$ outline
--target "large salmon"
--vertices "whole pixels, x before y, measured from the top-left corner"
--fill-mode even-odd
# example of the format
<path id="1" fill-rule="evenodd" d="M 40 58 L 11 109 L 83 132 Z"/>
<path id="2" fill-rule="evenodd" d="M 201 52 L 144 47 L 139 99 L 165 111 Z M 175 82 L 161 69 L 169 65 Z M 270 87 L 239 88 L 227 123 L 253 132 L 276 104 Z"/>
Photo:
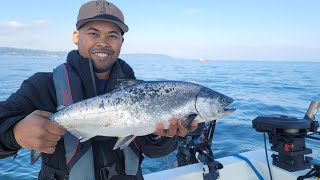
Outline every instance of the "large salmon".
<path id="1" fill-rule="evenodd" d="M 83 142 L 95 136 L 108 136 L 120 138 L 115 148 L 119 147 L 123 148 L 131 142 L 135 136 L 142 136 L 155 132 L 157 123 L 162 123 L 165 129 L 169 127 L 169 119 L 173 117 L 177 118 L 188 119 L 191 117 L 199 122 L 207 122 L 221 118 L 233 112 L 236 109 L 227 109 L 226 106 L 233 102 L 233 99 L 227 96 L 208 88 L 194 83 L 178 81 L 149 81 L 127 80 L 124 83 L 129 85 L 125 85 L 111 92 L 75 103 L 50 116 L 49 119 L 53 120 L 77 137 Z"/>

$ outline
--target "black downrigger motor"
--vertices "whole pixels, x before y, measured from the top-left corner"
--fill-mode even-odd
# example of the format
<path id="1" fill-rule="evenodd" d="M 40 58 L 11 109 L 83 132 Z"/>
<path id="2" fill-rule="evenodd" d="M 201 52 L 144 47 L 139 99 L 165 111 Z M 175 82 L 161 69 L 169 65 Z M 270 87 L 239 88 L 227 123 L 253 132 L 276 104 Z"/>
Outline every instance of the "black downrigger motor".
<path id="1" fill-rule="evenodd" d="M 280 115 L 281 116 L 260 116 L 256 118 L 252 121 L 254 129 L 259 132 L 263 132 L 268 134 L 269 141 L 272 145 L 270 149 L 279 153 L 277 154 L 272 154 L 273 161 L 273 165 L 281 168 L 291 172 L 307 169 L 311 168 L 311 162 L 312 158 L 304 155 L 308 154 L 312 154 L 312 150 L 306 147 L 305 138 L 309 138 L 313 139 L 320 140 L 319 135 L 320 135 L 319 130 L 320 130 L 318 121 L 315 121 L 315 115 L 320 105 L 320 101 L 313 101 L 310 105 L 305 117 L 301 119 Z"/>

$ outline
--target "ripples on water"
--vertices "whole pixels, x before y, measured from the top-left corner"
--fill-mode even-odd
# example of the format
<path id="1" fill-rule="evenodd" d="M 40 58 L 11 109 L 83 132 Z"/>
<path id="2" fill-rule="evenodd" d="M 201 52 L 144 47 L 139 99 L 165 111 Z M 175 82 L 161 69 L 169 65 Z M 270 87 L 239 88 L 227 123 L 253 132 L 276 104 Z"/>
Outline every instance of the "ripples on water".
<path id="1" fill-rule="evenodd" d="M 126 60 L 134 69 L 138 79 L 149 80 L 178 80 L 198 83 L 233 97 L 235 102 L 231 105 L 237 109 L 234 113 L 218 121 L 216 128 L 212 147 L 215 155 L 217 158 L 237 153 L 263 148 L 263 137 L 262 133 L 257 133 L 252 127 L 251 121 L 256 117 L 262 115 L 282 114 L 299 118 L 303 118 L 306 111 L 309 105 L 312 100 L 320 100 L 320 62 L 252 62 L 236 61 L 232 62 L 218 61 L 201 62 L 197 60 L 166 60 L 149 60 Z M 39 71 L 52 71 L 52 68 L 65 61 L 63 58 L 37 58 L 15 57 L 0 57 L 0 100 L 4 100 L 13 92 L 18 89 L 24 79 Z M 0 179 L 31 179 L 36 178 L 40 167 L 40 162 L 31 167 L 29 164 L 29 151 L 25 150 L 20 150 L 18 155 L 14 161 L 12 157 L 0 160 Z M 165 157 L 157 159 L 151 159 L 147 158 L 143 163 L 143 173 L 148 173 L 173 168 L 173 163 L 175 160 L 175 152 Z M 314 150 L 314 154 L 319 157 L 319 141 L 307 140 L 307 146 L 311 148 L 318 148 L 318 150 Z"/>

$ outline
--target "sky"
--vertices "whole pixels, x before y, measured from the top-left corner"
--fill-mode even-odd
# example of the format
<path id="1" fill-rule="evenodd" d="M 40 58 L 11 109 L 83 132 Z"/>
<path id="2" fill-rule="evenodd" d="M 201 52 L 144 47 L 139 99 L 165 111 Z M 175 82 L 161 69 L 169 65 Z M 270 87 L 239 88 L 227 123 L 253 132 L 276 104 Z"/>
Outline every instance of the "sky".
<path id="1" fill-rule="evenodd" d="M 197 1 L 185 0 L 163 0 L 159 1 L 143 0 L 136 1 L 126 0 L 115 0 L 111 1 L 120 8 L 124 14 L 126 23 L 129 27 L 129 31 L 124 36 L 125 40 L 122 49 L 122 54 L 142 53 L 163 54 L 178 58 L 194 59 L 205 58 L 217 60 L 305 60 L 320 61 L 320 0 L 201 0 Z M 0 1 L 0 47 L 11 47 L 58 51 L 69 51 L 78 47 L 72 43 L 72 34 L 75 28 L 77 15 L 79 7 L 88 0 L 61 0 L 49 1 L 28 0 L 24 1 Z"/>

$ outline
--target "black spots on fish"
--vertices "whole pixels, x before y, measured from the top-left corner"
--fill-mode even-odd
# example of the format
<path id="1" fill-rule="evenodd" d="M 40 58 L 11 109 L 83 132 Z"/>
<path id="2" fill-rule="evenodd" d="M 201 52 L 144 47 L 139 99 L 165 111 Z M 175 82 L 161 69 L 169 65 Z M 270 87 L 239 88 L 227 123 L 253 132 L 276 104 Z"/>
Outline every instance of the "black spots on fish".
<path id="1" fill-rule="evenodd" d="M 101 100 L 103 101 L 99 104 L 99 108 L 105 109 L 105 107 L 104 100 Z"/>
<path id="2" fill-rule="evenodd" d="M 110 100 L 108 96 L 105 96 L 106 101 L 109 105 L 110 104 Z M 102 101 L 103 101 L 103 100 L 102 99 Z"/>
<path id="3" fill-rule="evenodd" d="M 166 93 L 170 93 L 175 91 L 175 89 L 173 88 L 167 88 L 165 89 L 164 89 Z"/>
<path id="4" fill-rule="evenodd" d="M 123 102 L 123 99 L 120 97 L 116 97 L 118 98 L 115 98 L 112 102 L 113 105 L 117 105 Z"/>
<path id="5" fill-rule="evenodd" d="M 111 123 L 107 123 L 103 126 L 106 127 L 107 127 L 111 125 Z"/>

